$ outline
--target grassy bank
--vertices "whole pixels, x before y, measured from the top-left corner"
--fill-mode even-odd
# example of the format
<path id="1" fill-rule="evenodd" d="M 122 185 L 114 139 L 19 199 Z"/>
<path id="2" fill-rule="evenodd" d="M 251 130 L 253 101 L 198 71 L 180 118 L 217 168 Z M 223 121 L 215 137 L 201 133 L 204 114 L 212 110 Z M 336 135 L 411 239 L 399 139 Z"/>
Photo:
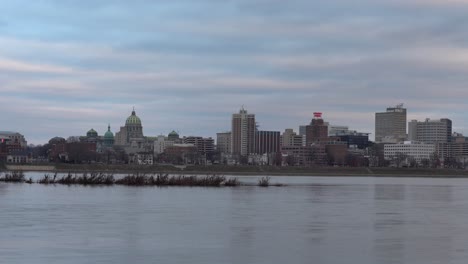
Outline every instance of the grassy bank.
<path id="1" fill-rule="evenodd" d="M 267 175 L 316 176 L 377 176 L 400 177 L 468 177 L 468 171 L 464 170 L 448 169 L 407 168 L 380 168 L 374 167 L 370 168 L 366 167 L 287 167 L 261 166 L 256 167 L 246 166 L 204 166 L 191 166 L 193 167 L 188 167 L 183 171 L 204 174 L 202 173 L 213 172 L 211 173 L 221 172 L 225 174 L 240 175 Z"/>

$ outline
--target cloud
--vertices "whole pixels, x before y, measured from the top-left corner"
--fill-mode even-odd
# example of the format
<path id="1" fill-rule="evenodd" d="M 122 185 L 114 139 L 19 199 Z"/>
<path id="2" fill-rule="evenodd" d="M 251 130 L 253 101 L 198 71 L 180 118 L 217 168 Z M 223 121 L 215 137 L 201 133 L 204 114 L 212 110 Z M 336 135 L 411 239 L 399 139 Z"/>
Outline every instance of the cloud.
<path id="1" fill-rule="evenodd" d="M 349 125 L 352 129 L 374 132 L 373 114 L 397 103 L 405 102 L 410 117 L 453 117 L 454 125 L 463 132 L 468 121 L 464 114 L 464 98 L 468 95 L 465 88 L 468 78 L 468 35 L 464 27 L 467 21 L 464 1 L 355 1 L 335 0 L 319 2 L 301 0 L 281 1 L 277 0 L 201 1 L 123 1 L 50 1 L 27 3 L 19 1 L 9 2 L 2 6 L 8 26 L 0 26 L 0 89 L 2 96 L 0 110 L 11 114 L 0 118 L 0 122 L 9 124 L 9 130 L 19 130 L 38 144 L 56 135 L 66 136 L 82 134 L 92 127 L 105 129 L 108 122 L 117 130 L 135 105 L 145 127 L 145 135 L 155 135 L 177 129 L 183 134 L 214 136 L 216 132 L 229 130 L 231 114 L 244 105 L 255 114 L 262 128 L 283 131 L 309 122 L 313 111 L 324 111 L 326 120 L 334 124 Z"/>
<path id="2" fill-rule="evenodd" d="M 468 1 L 466 0 L 413 0 L 407 1 L 401 0 L 397 0 L 396 3 L 403 5 L 411 5 L 432 6 L 446 6 L 450 7 L 463 6 L 468 6 Z"/>
<path id="3" fill-rule="evenodd" d="M 54 73 L 59 74 L 68 73 L 72 72 L 72 69 L 68 67 L 64 67 L 60 66 L 45 64 L 39 64 L 26 62 L 15 60 L 3 58 L 0 57 L 0 70 L 7 71 L 25 72 L 36 73 Z"/>

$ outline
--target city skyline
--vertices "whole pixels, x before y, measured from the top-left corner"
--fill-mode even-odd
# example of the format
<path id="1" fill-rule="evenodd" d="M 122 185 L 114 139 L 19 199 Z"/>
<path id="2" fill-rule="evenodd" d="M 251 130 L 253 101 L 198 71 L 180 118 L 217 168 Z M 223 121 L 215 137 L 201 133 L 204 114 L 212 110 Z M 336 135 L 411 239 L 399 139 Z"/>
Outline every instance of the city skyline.
<path id="1" fill-rule="evenodd" d="M 91 130 L 95 130 L 99 136 L 103 136 L 105 132 L 110 131 L 115 134 L 121 130 L 128 122 L 128 118 L 127 121 L 122 121 L 122 124 L 114 127 L 111 123 L 107 124 L 106 129 L 101 131 L 100 126 L 96 128 L 94 127 L 83 129 L 83 132 L 67 135 L 57 135 L 51 136 L 43 142 L 31 142 L 26 134 L 21 131 L 17 131 L 10 129 L 3 130 L 9 132 L 18 132 L 28 138 L 28 144 L 37 145 L 42 145 L 47 143 L 51 138 L 58 137 L 64 138 L 66 139 L 70 137 L 79 137 L 84 135 Z M 352 124 L 337 124 L 332 122 L 326 117 L 326 113 L 318 112 L 314 112 L 311 119 L 304 124 L 294 127 L 288 127 L 269 129 L 271 131 L 277 131 L 282 133 L 291 128 L 296 133 L 300 133 L 300 126 L 308 126 L 311 120 L 315 119 L 318 115 L 326 121 L 326 125 L 338 128 L 345 127 L 351 131 L 356 131 L 356 132 L 369 134 L 369 141 L 375 141 L 375 126 L 373 132 L 361 131 L 357 131 Z M 144 128 L 142 131 L 150 137 L 166 136 L 169 134 L 176 132 L 182 136 L 187 137 L 199 136 L 203 137 L 216 139 L 218 133 L 232 133 L 232 126 L 228 128 L 214 132 L 215 136 L 209 135 L 187 134 L 182 131 L 173 129 L 169 132 L 153 133 L 146 133 Z M 428 120 L 437 121 L 440 119 L 436 119 L 427 117 L 423 119 L 410 119 L 409 116 L 406 120 L 407 126 L 416 121 L 422 123 L 427 122 Z M 256 131 L 268 130 L 263 128 L 259 124 L 261 120 L 255 119 Z M 409 140 L 410 133 L 409 126 L 406 130 L 405 140 Z M 135 107 L 133 107 L 129 117 L 134 116 L 136 112 Z M 248 111 L 243 104 L 239 111 Z M 238 112 L 231 113 L 231 117 L 238 115 Z M 402 107 L 406 110 L 407 109 L 401 104 L 394 107 Z M 247 112 L 255 117 L 257 115 L 251 112 Z M 454 130 L 453 133 L 463 133 Z M 372 114 L 377 116 L 378 112 Z M 229 120 L 231 126 L 233 121 Z M 139 120 L 144 124 L 144 121 Z"/>
<path id="2" fill-rule="evenodd" d="M 346 125 L 355 130 L 374 134 L 374 114 L 399 103 L 405 103 L 409 120 L 451 118 L 454 132 L 468 133 L 468 118 L 464 113 L 468 79 L 466 67 L 468 63 L 468 34 L 464 29 L 468 1 L 393 1 L 389 2 L 332 0 L 325 3 L 311 1 L 241 0 L 221 3 L 206 0 L 175 3 L 168 1 L 122 1 L 78 2 L 49 0 L 40 2 L 20 1 L 2 3 L 3 13 L 0 17 L 0 102 L 2 130 L 20 131 L 33 144 L 44 144 L 50 137 L 82 135 L 92 127 L 102 134 L 110 123 L 115 134 L 134 105 L 144 123 L 146 135 L 166 134 L 173 130 L 189 135 L 216 137 L 215 133 L 230 130 L 230 116 L 244 104 L 248 111 L 255 114 L 261 130 L 282 130 L 308 124 L 314 111 L 321 111 L 330 124 Z"/>

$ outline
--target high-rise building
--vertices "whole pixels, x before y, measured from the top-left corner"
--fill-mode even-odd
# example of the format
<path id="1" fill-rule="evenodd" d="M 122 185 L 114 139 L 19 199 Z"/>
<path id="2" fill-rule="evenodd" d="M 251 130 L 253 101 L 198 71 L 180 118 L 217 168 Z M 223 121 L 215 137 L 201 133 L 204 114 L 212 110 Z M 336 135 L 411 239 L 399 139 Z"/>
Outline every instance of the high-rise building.
<path id="1" fill-rule="evenodd" d="M 318 112 L 314 112 L 314 117 L 311 122 L 310 125 L 306 126 L 306 145 L 309 146 L 313 143 L 319 141 L 325 141 L 329 140 L 328 135 L 328 125 L 324 121 L 322 118 L 322 113 Z"/>
<path id="2" fill-rule="evenodd" d="M 232 115 L 231 145 L 231 153 L 233 154 L 245 156 L 251 153 L 254 153 L 255 131 L 256 131 L 255 114 L 248 114 L 247 110 L 242 107 L 238 113 Z"/>
<path id="3" fill-rule="evenodd" d="M 430 120 L 428 117 L 425 121 L 421 122 L 414 120 L 408 123 L 408 139 L 414 141 L 419 141 L 432 144 L 450 142 L 452 134 L 452 121 L 446 118 L 437 120 Z"/>
<path id="4" fill-rule="evenodd" d="M 391 142 L 395 143 L 404 141 L 406 138 L 406 123 L 407 113 L 406 108 L 403 108 L 403 104 L 399 104 L 398 106 L 392 107 L 387 108 L 386 112 L 375 113 L 375 141 L 379 143 L 384 142 Z"/>
<path id="5" fill-rule="evenodd" d="M 281 146 L 303 146 L 303 136 L 299 135 L 296 134 L 293 130 L 294 129 L 285 129 L 281 137 Z"/>
<path id="6" fill-rule="evenodd" d="M 306 133 L 306 129 L 307 125 L 303 125 L 299 126 L 299 135 L 303 135 L 305 138 Z"/>
<path id="7" fill-rule="evenodd" d="M 216 148 L 219 153 L 228 154 L 232 153 L 231 152 L 231 132 L 223 132 L 221 133 L 217 133 L 217 137 Z"/>
<path id="8" fill-rule="evenodd" d="M 256 131 L 255 138 L 255 153 L 258 154 L 262 154 L 279 153 L 280 151 L 280 132 L 278 131 Z"/>
<path id="9" fill-rule="evenodd" d="M 465 164 L 468 159 L 468 138 L 459 133 L 454 132 L 451 137 L 451 142 L 438 142 L 436 145 L 436 150 L 439 158 L 443 160 L 452 157 Z"/>
<path id="10" fill-rule="evenodd" d="M 369 138 L 369 134 L 367 133 L 362 133 L 354 131 L 349 131 L 345 134 L 339 134 L 335 136 L 341 140 L 339 141 L 346 142 L 348 146 L 348 147 L 352 145 L 353 145 L 360 149 L 364 149 L 370 146 Z"/>
<path id="11" fill-rule="evenodd" d="M 348 134 L 350 131 L 348 126 L 341 126 L 333 125 L 329 125 L 328 128 L 328 136 L 335 136 Z"/>
<path id="12" fill-rule="evenodd" d="M 186 144 L 191 144 L 195 146 L 200 154 L 207 155 L 213 154 L 215 149 L 214 144 L 214 139 L 210 138 L 206 138 L 194 136 L 190 136 L 188 137 L 184 137 L 183 139 L 183 143 Z"/>

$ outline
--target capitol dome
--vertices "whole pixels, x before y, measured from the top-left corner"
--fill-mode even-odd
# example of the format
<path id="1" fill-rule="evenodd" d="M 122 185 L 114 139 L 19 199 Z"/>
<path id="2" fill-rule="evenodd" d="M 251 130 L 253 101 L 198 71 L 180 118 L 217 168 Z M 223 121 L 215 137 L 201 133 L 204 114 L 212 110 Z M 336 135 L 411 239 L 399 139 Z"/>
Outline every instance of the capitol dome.
<path id="1" fill-rule="evenodd" d="M 168 134 L 168 140 L 172 141 L 176 141 L 179 140 L 179 134 L 173 130 L 172 132 Z"/>
<path id="2" fill-rule="evenodd" d="M 126 121 L 126 125 L 137 125 L 141 126 L 141 119 L 136 115 L 135 110 L 133 110 L 131 116 L 128 117 Z"/>
<path id="3" fill-rule="evenodd" d="M 110 125 L 108 126 L 108 130 L 104 135 L 104 139 L 112 139 L 112 140 L 114 139 L 114 135 L 110 130 Z"/>
<path id="4" fill-rule="evenodd" d="M 110 129 L 110 125 L 108 125 L 108 130 L 104 135 L 103 142 L 105 147 L 111 147 L 113 146 L 115 141 L 114 139 L 114 135 L 111 131 Z"/>
<path id="5" fill-rule="evenodd" d="M 89 130 L 87 133 L 87 137 L 98 137 L 98 133 L 93 129 Z"/>
<path id="6" fill-rule="evenodd" d="M 175 131 L 174 130 L 168 134 L 169 137 L 174 136 L 175 137 L 179 137 L 179 134 Z"/>

